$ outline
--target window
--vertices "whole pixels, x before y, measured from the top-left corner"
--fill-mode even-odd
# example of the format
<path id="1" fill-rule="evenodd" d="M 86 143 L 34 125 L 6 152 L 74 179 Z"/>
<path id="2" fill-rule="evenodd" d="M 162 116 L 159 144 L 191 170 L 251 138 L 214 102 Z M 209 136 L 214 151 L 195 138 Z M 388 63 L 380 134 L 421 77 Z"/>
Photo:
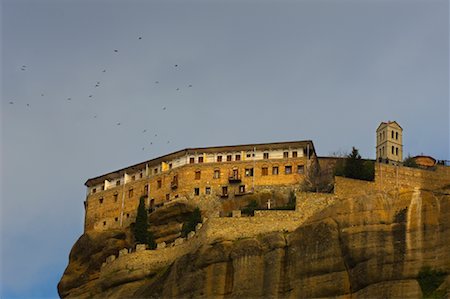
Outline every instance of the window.
<path id="1" fill-rule="evenodd" d="M 379 136 L 380 141 L 382 138 L 382 133 L 380 131 Z"/>
<path id="2" fill-rule="evenodd" d="M 172 163 L 169 163 L 169 169 L 172 169 L 172 165 L 173 167 Z"/>
<path id="3" fill-rule="evenodd" d="M 248 152 L 246 155 L 247 158 L 250 158 L 251 156 L 250 152 L 249 154 Z"/>
<path id="4" fill-rule="evenodd" d="M 292 157 L 295 158 L 297 158 L 297 151 L 293 151 L 292 153 Z"/>
<path id="5" fill-rule="evenodd" d="M 129 189 L 128 194 L 130 199 L 133 195 L 133 189 Z"/>
<path id="6" fill-rule="evenodd" d="M 240 185 L 239 188 L 239 193 L 245 193 L 245 185 Z"/>
<path id="7" fill-rule="evenodd" d="M 216 179 L 220 178 L 220 171 L 221 170 L 218 169 L 214 170 L 214 174 L 213 178 Z"/>
<path id="8" fill-rule="evenodd" d="M 289 152 L 283 152 L 283 158 L 288 158 L 289 156 Z"/>
<path id="9" fill-rule="evenodd" d="M 200 194 L 200 189 L 198 188 L 194 188 L 194 195 L 197 196 Z"/>
<path id="10" fill-rule="evenodd" d="M 103 221 L 103 226 L 106 226 L 106 221 Z"/>
<path id="11" fill-rule="evenodd" d="M 144 187 L 144 195 L 148 195 L 148 185 L 147 183 Z"/>
<path id="12" fill-rule="evenodd" d="M 291 174 L 292 172 L 292 166 L 285 166 L 285 174 Z"/>
<path id="13" fill-rule="evenodd" d="M 99 203 L 102 204 L 103 202 L 103 197 L 99 198 Z"/>
<path id="14" fill-rule="evenodd" d="M 170 194 L 166 194 L 165 198 L 166 196 L 166 201 L 169 201 L 170 199 Z"/>
<path id="15" fill-rule="evenodd" d="M 157 174 L 158 172 L 158 168 L 154 168 L 154 174 Z"/>
<path id="16" fill-rule="evenodd" d="M 391 153 L 394 154 L 394 146 L 392 146 L 391 149 Z"/>
<path id="17" fill-rule="evenodd" d="M 191 164 L 195 163 L 195 158 L 194 157 L 190 157 L 189 163 Z"/>
<path id="18" fill-rule="evenodd" d="M 96 188 L 93 188 L 92 191 L 93 194 L 97 193 L 96 192 Z"/>
<path id="19" fill-rule="evenodd" d="M 235 157 L 235 161 L 240 161 L 241 159 L 241 155 L 240 154 L 236 154 Z"/>
<path id="20" fill-rule="evenodd" d="M 232 155 L 227 155 L 227 161 L 232 161 Z"/>
<path id="21" fill-rule="evenodd" d="M 197 170 L 199 171 L 195 171 L 195 179 L 198 180 L 201 178 L 201 171 Z"/>
<path id="22" fill-rule="evenodd" d="M 222 189 L 222 196 L 228 196 L 228 190 L 227 186 L 223 186 Z"/>
<path id="23" fill-rule="evenodd" d="M 117 202 L 118 198 L 118 193 L 116 193 L 118 192 L 114 193 L 113 198 L 114 198 L 114 202 Z"/>
<path id="24" fill-rule="evenodd" d="M 395 139 L 398 140 L 398 132 L 396 132 L 395 135 Z"/>
<path id="25" fill-rule="evenodd" d="M 121 184 L 120 180 L 117 180 L 116 182 L 116 186 L 120 186 L 120 182 Z"/>
<path id="26" fill-rule="evenodd" d="M 222 162 L 222 156 L 217 156 L 217 162 Z"/>
<path id="27" fill-rule="evenodd" d="M 380 147 L 379 152 L 379 156 L 382 156 L 382 149 Z"/>
<path id="28" fill-rule="evenodd" d="M 246 168 L 245 171 L 245 176 L 253 176 L 253 168 Z"/>
<path id="29" fill-rule="evenodd" d="M 139 178 L 143 178 L 143 173 L 141 172 L 139 176 L 141 177 Z"/>
<path id="30" fill-rule="evenodd" d="M 262 167 L 262 176 L 267 176 L 268 174 L 268 167 Z"/>
<path id="31" fill-rule="evenodd" d="M 391 131 L 391 138 L 394 139 L 394 131 Z"/>
<path id="32" fill-rule="evenodd" d="M 157 187 L 159 190 L 162 186 L 162 182 L 163 181 L 159 180 L 157 182 Z"/>
<path id="33" fill-rule="evenodd" d="M 115 217 L 115 222 L 118 222 L 118 217 Z"/>
<path id="34" fill-rule="evenodd" d="M 269 159 L 269 153 L 263 153 L 263 159 Z"/>
<path id="35" fill-rule="evenodd" d="M 136 177 L 134 176 L 136 175 L 132 175 L 131 180 L 134 181 Z"/>
<path id="36" fill-rule="evenodd" d="M 103 184 L 101 187 L 101 190 L 105 190 L 105 186 Z"/>
<path id="37" fill-rule="evenodd" d="M 202 156 L 200 157 L 198 157 L 198 163 L 203 163 L 204 161 L 204 157 Z"/>
<path id="38" fill-rule="evenodd" d="M 130 214 L 128 213 L 127 212 L 126 217 L 129 218 Z"/>
<path id="39" fill-rule="evenodd" d="M 205 190 L 205 194 L 207 194 L 207 195 L 211 194 L 211 188 L 210 187 L 206 187 Z"/>
<path id="40" fill-rule="evenodd" d="M 299 174 L 303 174 L 304 172 L 304 165 L 298 165 L 297 168 L 297 173 Z"/>
<path id="41" fill-rule="evenodd" d="M 278 175 L 279 171 L 279 170 L 278 166 L 274 166 L 273 168 L 272 166 L 272 175 Z"/>
<path id="42" fill-rule="evenodd" d="M 398 157 L 398 147 L 396 147 L 396 154 Z"/>

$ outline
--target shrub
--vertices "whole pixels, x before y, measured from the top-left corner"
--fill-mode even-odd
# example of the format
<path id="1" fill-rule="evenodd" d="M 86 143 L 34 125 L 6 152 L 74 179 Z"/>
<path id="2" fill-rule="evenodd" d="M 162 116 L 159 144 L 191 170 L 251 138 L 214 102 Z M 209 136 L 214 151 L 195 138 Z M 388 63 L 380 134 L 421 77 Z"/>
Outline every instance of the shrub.
<path id="1" fill-rule="evenodd" d="M 437 291 L 438 287 L 442 284 L 446 277 L 446 273 L 442 271 L 432 269 L 429 267 L 423 267 L 418 274 L 417 280 L 422 290 L 423 296 L 425 298 L 444 298 L 445 292 Z"/>
<path id="2" fill-rule="evenodd" d="M 414 168 L 418 168 L 418 166 L 414 158 L 412 157 L 408 154 L 408 156 L 404 159 L 403 164 L 403 166 Z"/>
<path id="3" fill-rule="evenodd" d="M 258 202 L 257 204 L 256 200 L 251 200 L 249 204 L 241 210 L 242 214 L 244 214 L 250 216 L 254 216 L 254 212 L 258 207 Z"/>
<path id="4" fill-rule="evenodd" d="M 186 237 L 187 236 L 189 232 L 194 231 L 197 224 L 202 222 L 201 213 L 200 209 L 197 207 L 189 216 L 186 222 L 183 223 L 181 234 L 182 237 Z"/>

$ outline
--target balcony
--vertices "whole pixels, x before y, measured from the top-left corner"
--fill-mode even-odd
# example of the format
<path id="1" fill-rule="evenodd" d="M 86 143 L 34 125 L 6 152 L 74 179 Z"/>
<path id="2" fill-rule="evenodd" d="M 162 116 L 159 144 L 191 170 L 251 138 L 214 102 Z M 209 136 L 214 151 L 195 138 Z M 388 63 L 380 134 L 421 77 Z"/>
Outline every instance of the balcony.
<path id="1" fill-rule="evenodd" d="M 237 171 L 233 171 L 231 174 L 230 172 L 228 177 L 229 183 L 240 183 L 241 181 L 241 177 L 238 173 Z"/>

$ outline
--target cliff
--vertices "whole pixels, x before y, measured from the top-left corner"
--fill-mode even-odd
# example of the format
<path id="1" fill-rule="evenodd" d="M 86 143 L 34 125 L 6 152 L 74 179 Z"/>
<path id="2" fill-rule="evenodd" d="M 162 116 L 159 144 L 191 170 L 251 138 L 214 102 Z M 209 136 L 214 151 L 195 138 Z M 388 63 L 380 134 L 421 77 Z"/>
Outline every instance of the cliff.
<path id="1" fill-rule="evenodd" d="M 419 272 L 425 267 L 445 273 L 442 280 L 438 280 L 438 294 L 450 296 L 450 234 L 450 187 L 428 190 L 417 188 L 400 192 L 377 191 L 370 188 L 360 187 L 353 197 L 340 191 L 333 195 L 298 194 L 298 211 L 276 219 L 277 212 L 271 217 L 266 214 L 259 217 L 225 218 L 209 219 L 195 237 L 176 247 L 130 253 L 117 258 L 114 262 L 101 266 L 109 254 L 117 255 L 120 249 L 129 247 L 127 234 L 118 232 L 89 233 L 82 236 L 73 247 L 68 266 L 58 286 L 60 297 L 162 298 L 187 297 L 299 297 L 303 298 L 336 297 L 421 298 L 422 294 L 420 284 L 434 279 L 431 273 L 428 280 L 418 280 Z M 351 185 L 354 180 L 341 179 L 340 186 Z M 217 227 L 224 226 L 222 221 L 229 221 L 224 233 Z M 280 223 L 285 226 L 284 230 L 276 226 Z"/>

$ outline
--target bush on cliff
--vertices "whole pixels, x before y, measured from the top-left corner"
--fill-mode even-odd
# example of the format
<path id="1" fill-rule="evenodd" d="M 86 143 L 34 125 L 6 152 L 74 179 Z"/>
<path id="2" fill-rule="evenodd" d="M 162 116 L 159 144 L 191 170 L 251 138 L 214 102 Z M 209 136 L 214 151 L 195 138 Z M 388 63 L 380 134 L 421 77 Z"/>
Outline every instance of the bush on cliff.
<path id="1" fill-rule="evenodd" d="M 241 208 L 241 213 L 248 216 L 254 216 L 254 212 L 257 208 L 258 210 L 258 204 L 256 200 L 251 200 L 249 204 L 245 207 L 242 210 Z"/>
<path id="2" fill-rule="evenodd" d="M 194 209 L 194 210 L 189 216 L 186 222 L 183 223 L 181 234 L 182 237 L 186 237 L 187 236 L 189 232 L 194 231 L 197 224 L 202 222 L 201 213 L 200 209 L 198 207 Z"/>
<path id="3" fill-rule="evenodd" d="M 447 274 L 445 272 L 433 269 L 429 267 L 423 267 L 418 274 L 417 279 L 421 288 L 423 294 L 423 298 L 444 298 L 446 292 L 437 290 L 444 281 Z"/>
<path id="4" fill-rule="evenodd" d="M 140 198 L 139 205 L 137 211 L 136 221 L 133 230 L 135 242 L 141 244 L 147 244 L 150 249 L 154 249 L 156 246 L 153 235 L 152 233 L 148 231 L 149 226 L 148 223 L 148 218 L 147 211 L 145 207 L 145 198 L 144 196 Z"/>

